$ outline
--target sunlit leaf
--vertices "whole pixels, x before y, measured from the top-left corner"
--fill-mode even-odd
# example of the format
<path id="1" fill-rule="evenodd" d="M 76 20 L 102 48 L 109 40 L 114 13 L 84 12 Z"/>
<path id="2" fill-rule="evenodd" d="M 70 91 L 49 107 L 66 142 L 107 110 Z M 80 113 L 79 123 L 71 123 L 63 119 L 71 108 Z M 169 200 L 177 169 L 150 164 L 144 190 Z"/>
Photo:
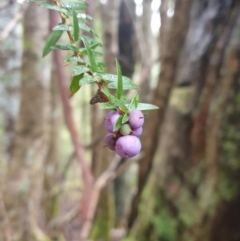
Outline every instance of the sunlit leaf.
<path id="1" fill-rule="evenodd" d="M 100 74 L 101 78 L 104 80 L 112 82 L 117 82 L 118 78 L 117 75 L 109 74 Z M 132 82 L 131 79 L 125 76 L 122 76 L 122 78 L 123 82 L 127 83 L 128 81 L 128 83 Z"/>
<path id="2" fill-rule="evenodd" d="M 109 102 L 105 103 L 99 103 L 100 108 L 103 109 L 113 109 L 117 108 L 117 105 L 113 103 Z"/>
<path id="3" fill-rule="evenodd" d="M 138 89 L 138 86 L 132 83 L 133 82 L 123 81 L 123 90 L 125 90 Z M 108 84 L 108 88 L 113 89 L 117 89 L 117 83 L 115 82 L 111 82 Z"/>
<path id="4" fill-rule="evenodd" d="M 126 123 L 129 119 L 129 115 L 128 114 L 124 114 L 122 120 L 122 124 Z"/>
<path id="5" fill-rule="evenodd" d="M 55 45 L 62 35 L 63 31 L 58 30 L 56 31 L 52 31 L 48 37 L 46 41 L 45 46 L 44 45 L 42 56 L 44 57 L 49 53 L 50 53 L 52 47 Z"/>
<path id="6" fill-rule="evenodd" d="M 51 47 L 51 49 L 55 49 L 66 50 L 71 50 L 77 52 L 78 52 L 78 48 L 75 46 L 71 44 L 67 43 L 59 43 L 55 44 L 55 45 Z"/>
<path id="7" fill-rule="evenodd" d="M 60 24 L 56 25 L 53 29 L 55 31 L 59 30 L 64 31 L 69 31 L 70 30 L 68 26 L 64 24 Z"/>
<path id="8" fill-rule="evenodd" d="M 122 114 L 117 120 L 114 125 L 113 129 L 113 133 L 114 132 L 120 129 L 122 125 L 122 121 L 123 117 Z"/>
<path id="9" fill-rule="evenodd" d="M 138 103 L 137 109 L 142 110 L 152 110 L 159 109 L 159 107 L 151 104 L 143 103 Z"/>
<path id="10" fill-rule="evenodd" d="M 104 89 L 101 91 L 107 96 L 110 101 L 111 102 L 118 106 L 119 107 L 126 113 L 128 113 L 128 109 L 125 105 L 123 101 L 118 99 L 118 98 L 110 94 L 109 92 Z"/>
<path id="11" fill-rule="evenodd" d="M 88 20 L 92 21 L 94 19 L 92 17 L 84 13 L 78 13 L 77 16 L 79 18 L 82 20 Z"/>
<path id="12" fill-rule="evenodd" d="M 85 63 L 85 61 L 81 58 L 78 56 L 72 56 L 68 57 L 65 61 L 66 62 L 74 62 Z"/>
<path id="13" fill-rule="evenodd" d="M 87 76 L 83 77 L 80 81 L 80 84 L 81 86 L 84 85 L 95 83 L 97 80 L 92 76 Z"/>
<path id="14" fill-rule="evenodd" d="M 57 11 L 62 13 L 67 14 L 67 11 L 64 9 L 62 9 L 55 5 L 47 3 L 40 3 L 39 5 L 42 7 L 52 10 Z"/>
<path id="15" fill-rule="evenodd" d="M 84 31 L 88 32 L 95 36 L 98 36 L 94 29 L 91 28 L 85 24 L 81 23 L 79 23 L 79 28 Z"/>
<path id="16" fill-rule="evenodd" d="M 83 73 L 88 72 L 90 69 L 83 65 L 78 65 L 74 67 L 72 71 L 73 75 L 74 76 L 79 75 Z"/>
<path id="17" fill-rule="evenodd" d="M 67 3 L 62 3 L 61 6 L 63 8 L 69 9 L 80 10 L 86 10 L 87 8 L 87 7 L 86 3 L 82 2 L 65 2 Z"/>
<path id="18" fill-rule="evenodd" d="M 135 94 L 130 103 L 130 105 L 128 105 L 129 112 L 130 111 L 133 109 L 136 109 L 138 105 L 138 98 L 139 100 L 138 94 Z"/>

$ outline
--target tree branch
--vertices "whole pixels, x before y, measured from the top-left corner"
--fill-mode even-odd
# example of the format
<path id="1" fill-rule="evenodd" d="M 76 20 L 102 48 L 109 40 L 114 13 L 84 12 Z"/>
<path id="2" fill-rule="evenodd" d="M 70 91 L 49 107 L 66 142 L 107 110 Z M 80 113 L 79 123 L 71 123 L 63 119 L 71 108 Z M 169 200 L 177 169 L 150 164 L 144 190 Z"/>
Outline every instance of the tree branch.
<path id="1" fill-rule="evenodd" d="M 81 206 L 81 212 L 83 220 L 86 218 L 86 214 L 89 208 L 89 202 L 91 197 L 92 183 L 93 179 L 91 171 L 89 165 L 87 164 L 85 152 L 84 148 L 80 141 L 78 137 L 77 129 L 73 117 L 73 113 L 71 105 L 70 106 L 67 90 L 66 80 L 66 76 L 65 72 L 62 67 L 63 63 L 63 59 L 61 51 L 53 51 L 53 56 L 57 71 L 59 88 L 60 88 L 60 94 L 63 106 L 64 116 L 67 127 L 71 136 L 72 141 L 76 154 L 77 159 L 81 167 L 82 172 L 83 184 L 83 192 Z M 53 11 L 49 11 L 50 24 L 50 28 L 56 24 L 57 20 L 57 15 Z"/>

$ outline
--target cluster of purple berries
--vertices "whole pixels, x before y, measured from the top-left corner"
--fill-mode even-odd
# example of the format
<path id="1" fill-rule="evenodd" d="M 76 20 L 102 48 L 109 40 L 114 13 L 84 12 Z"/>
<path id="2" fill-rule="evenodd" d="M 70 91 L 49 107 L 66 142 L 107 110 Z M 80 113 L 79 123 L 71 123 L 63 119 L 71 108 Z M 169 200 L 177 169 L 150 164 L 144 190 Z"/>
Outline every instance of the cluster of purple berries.
<path id="1" fill-rule="evenodd" d="M 136 155 L 140 152 L 141 148 L 141 143 L 138 137 L 142 134 L 142 127 L 144 123 L 144 116 L 142 112 L 137 109 L 133 109 L 129 114 L 129 118 L 127 122 L 121 125 L 121 127 L 116 131 L 114 131 L 114 126 L 121 114 L 117 111 L 112 111 L 108 113 L 105 119 L 105 129 L 110 133 L 105 136 L 105 142 L 109 149 L 114 151 L 120 156 L 126 158 L 132 157 Z"/>

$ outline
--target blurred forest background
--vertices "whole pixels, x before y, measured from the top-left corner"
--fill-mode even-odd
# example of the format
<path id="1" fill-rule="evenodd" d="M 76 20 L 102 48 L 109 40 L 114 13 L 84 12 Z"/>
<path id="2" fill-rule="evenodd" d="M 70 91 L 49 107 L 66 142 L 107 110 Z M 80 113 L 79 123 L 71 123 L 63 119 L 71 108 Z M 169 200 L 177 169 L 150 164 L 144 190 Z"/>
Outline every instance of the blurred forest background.
<path id="1" fill-rule="evenodd" d="M 70 67 L 64 65 L 65 53 L 57 51 L 42 59 L 42 50 L 49 32 L 60 20 L 58 13 L 38 7 L 36 3 L 18 3 L 13 0 L 0 0 L 0 132 L 0 241 L 76 241 L 81 240 L 124 241 L 240 241 L 240 67 L 240 0 L 88 0 L 89 7 L 86 13 L 93 17 L 92 26 L 97 32 L 103 44 L 103 58 L 109 73 L 115 73 L 115 57 L 119 60 L 124 75 L 132 78 L 140 87 L 140 101 L 158 105 L 159 110 L 147 112 L 142 140 L 142 151 L 136 158 L 121 160 L 103 146 L 106 133 L 103 126 L 105 112 L 96 105 L 90 106 L 89 101 L 96 91 L 96 87 L 85 87 L 68 100 L 68 87 L 71 78 Z M 80 204 L 84 186 L 80 164 L 82 158 L 89 164 L 95 183 L 90 201 L 97 200 L 98 206 L 92 210 L 91 218 L 85 220 L 81 215 Z M 87 223 L 87 238 L 82 238 L 81 233 Z"/>

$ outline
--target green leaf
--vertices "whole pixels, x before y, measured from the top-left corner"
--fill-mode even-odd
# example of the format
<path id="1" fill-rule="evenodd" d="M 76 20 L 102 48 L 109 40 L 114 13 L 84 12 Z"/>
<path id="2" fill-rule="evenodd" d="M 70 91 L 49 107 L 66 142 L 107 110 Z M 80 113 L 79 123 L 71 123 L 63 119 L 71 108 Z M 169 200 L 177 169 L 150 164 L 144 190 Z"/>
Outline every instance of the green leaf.
<path id="1" fill-rule="evenodd" d="M 88 32 L 97 37 L 98 37 L 98 36 L 94 29 L 91 28 L 85 24 L 79 23 L 79 28 L 84 31 Z"/>
<path id="2" fill-rule="evenodd" d="M 128 107 L 129 111 L 133 110 L 131 109 L 136 109 L 138 105 L 138 98 L 139 100 L 138 94 L 135 94 L 131 101 L 129 106 Z"/>
<path id="3" fill-rule="evenodd" d="M 105 63 L 101 62 L 96 62 L 97 66 L 97 71 L 106 71 L 106 67 Z"/>
<path id="4" fill-rule="evenodd" d="M 117 107 L 117 105 L 111 102 L 106 102 L 108 103 L 99 103 L 100 108 L 103 109 L 116 109 Z"/>
<path id="5" fill-rule="evenodd" d="M 47 3 L 40 3 L 39 5 L 42 7 L 52 10 L 57 11 L 62 13 L 67 14 L 67 11 L 64 9 L 62 9 L 55 5 Z"/>
<path id="6" fill-rule="evenodd" d="M 118 78 L 118 77 L 117 75 L 109 74 L 100 74 L 102 79 L 108 81 L 113 82 L 117 82 Z M 131 79 L 125 76 L 122 76 L 122 78 L 123 82 L 127 83 L 131 83 L 132 82 Z"/>
<path id="7" fill-rule="evenodd" d="M 75 42 L 78 41 L 79 37 L 79 27 L 77 15 L 75 10 L 73 8 L 73 34 Z"/>
<path id="8" fill-rule="evenodd" d="M 116 60 L 117 76 L 118 78 L 117 83 L 117 87 L 116 96 L 118 99 L 122 99 L 121 98 L 123 92 L 123 88 L 122 73 L 121 68 L 118 61 Z"/>
<path id="9" fill-rule="evenodd" d="M 94 83 L 96 83 L 97 79 L 96 81 L 95 77 L 91 76 L 87 76 L 83 77 L 80 81 L 80 85 L 83 86 L 81 85 L 86 85 Z"/>
<path id="10" fill-rule="evenodd" d="M 125 105 L 123 101 L 119 100 L 119 99 L 112 95 L 107 91 L 105 90 L 107 89 L 102 89 L 102 92 L 107 96 L 110 101 L 111 102 L 115 104 L 115 105 L 119 107 L 124 111 L 122 112 L 128 113 L 128 109 Z"/>
<path id="11" fill-rule="evenodd" d="M 72 56 L 68 57 L 65 61 L 66 62 L 74 62 L 85 63 L 85 61 L 81 58 L 77 56 Z"/>
<path id="12" fill-rule="evenodd" d="M 94 19 L 92 17 L 84 13 L 79 13 L 78 12 L 77 17 L 83 20 L 88 20 L 92 21 Z"/>
<path id="13" fill-rule="evenodd" d="M 81 65 L 78 65 L 74 67 L 72 71 L 73 75 L 74 76 L 79 75 L 83 73 L 88 72 L 90 69 L 85 66 Z"/>
<path id="14" fill-rule="evenodd" d="M 117 120 L 114 125 L 113 132 L 114 132 L 120 129 L 122 125 L 122 121 L 123 117 L 122 114 Z"/>
<path id="15" fill-rule="evenodd" d="M 126 112 L 123 116 L 122 120 L 122 124 L 126 123 L 129 119 L 129 116 Z"/>
<path id="16" fill-rule="evenodd" d="M 80 80 L 83 76 L 83 74 L 81 74 L 73 77 L 69 88 L 70 88 L 71 95 L 75 94 L 80 88 L 79 82 Z"/>
<path id="17" fill-rule="evenodd" d="M 87 36 L 82 35 L 81 38 L 82 39 L 84 39 L 88 45 L 93 45 L 97 43 L 100 43 L 94 39 Z"/>
<path id="18" fill-rule="evenodd" d="M 58 30 L 56 31 L 52 31 L 48 37 L 46 41 L 45 46 L 44 45 L 42 56 L 44 57 L 49 53 L 50 53 L 52 46 L 54 46 L 60 38 L 62 35 L 63 31 Z"/>
<path id="19" fill-rule="evenodd" d="M 53 31 L 61 30 L 62 31 L 69 31 L 70 30 L 68 26 L 64 24 L 60 24 L 56 25 L 53 29 Z"/>
<path id="20" fill-rule="evenodd" d="M 87 7 L 86 3 L 82 2 L 65 2 L 67 3 L 62 3 L 61 6 L 63 8 L 69 9 L 80 10 L 86 10 L 87 8 Z"/>
<path id="21" fill-rule="evenodd" d="M 67 50 L 71 50 L 77 52 L 78 52 L 78 48 L 75 46 L 71 44 L 67 43 L 58 43 L 56 44 L 50 48 L 52 49 L 56 49 Z"/>
<path id="22" fill-rule="evenodd" d="M 87 53 L 89 60 L 90 65 L 93 72 L 96 72 L 97 68 L 97 65 L 92 51 L 89 47 L 88 44 L 84 38 L 81 38 L 86 49 L 87 49 Z"/>
<path id="23" fill-rule="evenodd" d="M 125 90 L 138 89 L 138 86 L 136 85 L 131 82 L 127 82 L 123 81 L 123 90 Z M 108 84 L 108 88 L 113 89 L 117 89 L 117 83 L 115 82 L 111 82 Z"/>
<path id="24" fill-rule="evenodd" d="M 144 103 L 138 103 L 137 109 L 142 110 L 152 110 L 159 109 L 159 107 L 155 105 Z"/>

